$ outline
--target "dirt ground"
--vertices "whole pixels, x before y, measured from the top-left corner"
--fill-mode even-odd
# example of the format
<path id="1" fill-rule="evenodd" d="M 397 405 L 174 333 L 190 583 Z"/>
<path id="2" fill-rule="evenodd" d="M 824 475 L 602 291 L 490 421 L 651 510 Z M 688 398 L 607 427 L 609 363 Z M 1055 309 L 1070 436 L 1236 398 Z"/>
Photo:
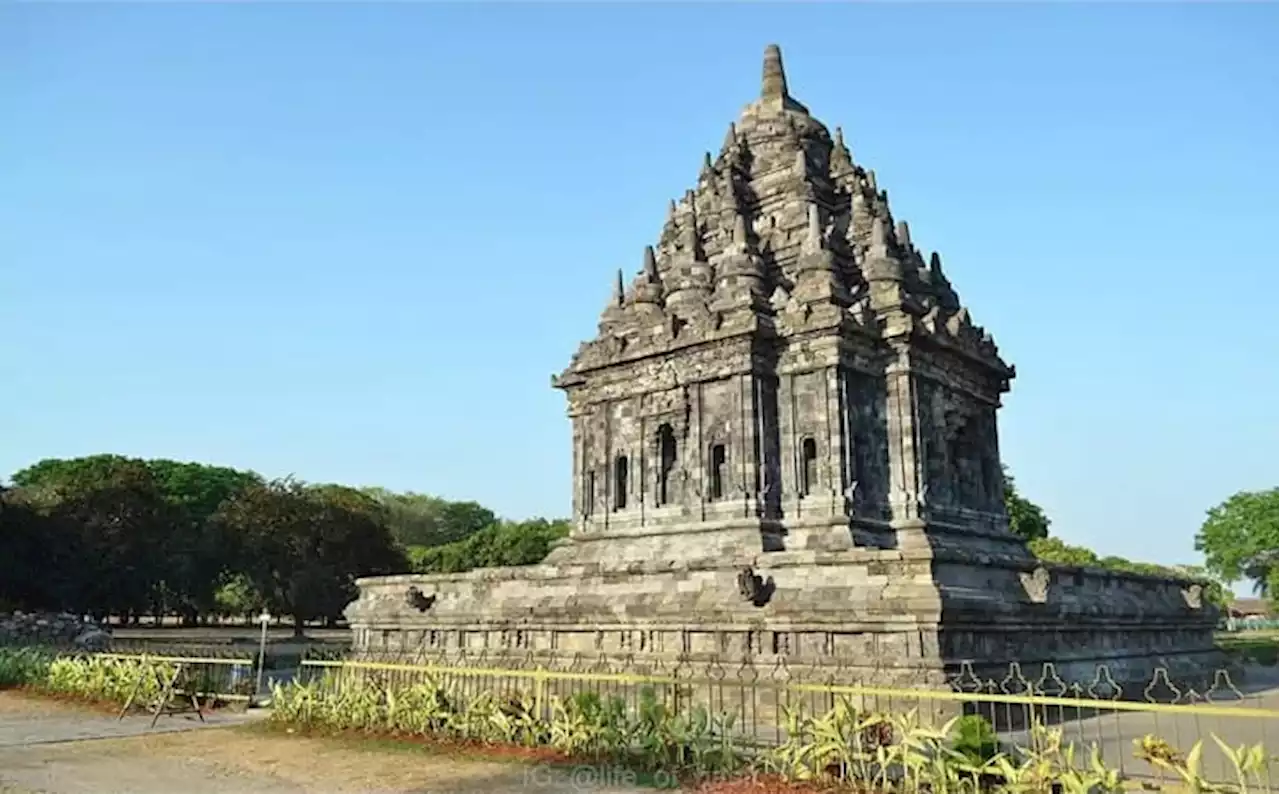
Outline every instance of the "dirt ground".
<path id="1" fill-rule="evenodd" d="M 0 692 L 0 794 L 313 794 L 515 794 L 519 792 L 627 794 L 654 790 L 633 785 L 628 772 L 554 768 L 536 764 L 454 757 L 438 751 L 391 745 L 357 745 L 337 740 L 270 734 L 243 724 L 191 730 L 170 723 L 169 732 L 97 739 L 82 735 L 69 740 L 14 741 L 20 736 L 49 735 L 48 725 L 61 726 L 70 719 L 90 724 L 113 719 L 100 713 L 9 692 Z M 162 718 L 160 726 L 182 717 Z"/>

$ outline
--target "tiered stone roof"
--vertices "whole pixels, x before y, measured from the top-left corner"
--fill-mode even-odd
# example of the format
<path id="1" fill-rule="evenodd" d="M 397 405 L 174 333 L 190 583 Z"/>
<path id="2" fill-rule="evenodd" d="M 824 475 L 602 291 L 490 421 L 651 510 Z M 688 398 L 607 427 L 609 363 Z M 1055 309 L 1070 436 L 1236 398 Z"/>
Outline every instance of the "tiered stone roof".
<path id="1" fill-rule="evenodd" d="M 718 155 L 706 154 L 694 188 L 672 203 L 656 246 L 645 247 L 639 273 L 628 283 L 619 270 L 613 297 L 601 316 L 598 337 L 582 345 L 565 375 L 745 333 L 784 337 L 821 329 L 886 338 L 906 334 L 929 340 L 1009 377 L 1013 370 L 1000 359 L 990 335 L 974 324 L 943 271 L 939 254 L 926 255 L 913 244 L 907 222 L 893 218 L 887 192 L 879 187 L 875 172 L 856 162 L 838 127 L 833 134 L 789 93 L 780 49 L 771 44 L 765 52 L 760 96 L 731 124 Z"/>

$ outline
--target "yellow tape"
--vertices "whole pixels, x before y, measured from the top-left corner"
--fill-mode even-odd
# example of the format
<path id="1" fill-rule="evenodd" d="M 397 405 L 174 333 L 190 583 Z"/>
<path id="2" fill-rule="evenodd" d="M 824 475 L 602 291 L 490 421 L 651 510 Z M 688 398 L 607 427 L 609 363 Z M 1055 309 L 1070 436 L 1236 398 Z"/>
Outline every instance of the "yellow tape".
<path id="1" fill-rule="evenodd" d="M 726 680 L 686 679 L 628 674 L 580 673 L 545 670 L 512 670 L 497 668 L 466 668 L 349 661 L 303 660 L 302 666 L 309 667 L 490 677 L 525 678 L 540 680 L 563 680 L 636 684 L 686 685 L 694 683 L 706 683 L 729 688 L 766 688 L 792 691 L 860 696 L 897 697 L 918 700 L 937 700 L 963 702 L 983 702 L 1033 706 L 1056 706 L 1083 709 L 1181 714 L 1196 716 L 1219 716 L 1246 719 L 1280 720 L 1280 710 L 1240 706 L 1194 705 L 1084 699 L 1031 695 L 1014 695 L 836 685 L 791 683 L 770 681 L 736 682 Z"/>

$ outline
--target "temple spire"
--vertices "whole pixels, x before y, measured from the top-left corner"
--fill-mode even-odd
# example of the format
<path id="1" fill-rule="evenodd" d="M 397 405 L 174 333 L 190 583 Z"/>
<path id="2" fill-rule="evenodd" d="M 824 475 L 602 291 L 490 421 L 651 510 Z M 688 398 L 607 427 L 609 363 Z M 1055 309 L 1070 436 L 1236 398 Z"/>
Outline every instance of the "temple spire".
<path id="1" fill-rule="evenodd" d="M 783 99 L 789 96 L 780 48 L 775 44 L 771 44 L 766 47 L 764 56 L 761 98 L 766 100 L 773 99 Z"/>
<path id="2" fill-rule="evenodd" d="M 731 122 L 722 147 L 726 151 L 733 149 L 738 144 L 736 125 Z"/>
<path id="3" fill-rule="evenodd" d="M 745 251 L 748 245 L 748 241 L 747 218 L 740 212 L 735 213 L 734 227 L 732 234 L 732 240 L 735 246 Z"/>
<path id="4" fill-rule="evenodd" d="M 623 306 L 625 302 L 625 289 L 623 272 L 620 267 L 617 271 L 614 296 L 614 300 L 617 306 Z"/>
<path id="5" fill-rule="evenodd" d="M 644 250 L 643 269 L 643 273 L 650 282 L 657 282 L 659 277 L 654 250 L 652 246 L 646 246 Z"/>
<path id="6" fill-rule="evenodd" d="M 816 203 L 809 203 L 807 210 L 807 220 L 806 237 L 802 248 L 807 252 L 817 252 L 823 248 L 822 223 L 819 208 Z"/>

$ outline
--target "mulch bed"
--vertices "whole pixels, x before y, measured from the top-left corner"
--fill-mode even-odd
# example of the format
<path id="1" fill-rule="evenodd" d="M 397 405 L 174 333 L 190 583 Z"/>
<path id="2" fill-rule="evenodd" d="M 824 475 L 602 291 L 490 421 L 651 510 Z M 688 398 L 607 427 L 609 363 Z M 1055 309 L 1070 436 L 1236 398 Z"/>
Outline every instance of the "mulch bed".
<path id="1" fill-rule="evenodd" d="M 363 741 L 387 741 L 437 752 L 462 755 L 485 760 L 503 760 L 564 766 L 603 763 L 589 758 L 577 758 L 557 749 L 445 738 L 396 731 L 336 730 L 266 722 L 252 727 L 273 732 L 311 738 L 327 738 Z M 855 789 L 832 782 L 790 781 L 773 774 L 748 774 L 737 777 L 697 780 L 690 778 L 682 781 L 684 790 L 693 794 L 848 794 Z"/>
<path id="2" fill-rule="evenodd" d="M 757 775 L 723 780 L 713 780 L 695 784 L 691 791 L 695 794 L 833 794 L 852 791 L 851 787 L 830 783 L 807 781 L 789 781 L 777 775 Z"/>

